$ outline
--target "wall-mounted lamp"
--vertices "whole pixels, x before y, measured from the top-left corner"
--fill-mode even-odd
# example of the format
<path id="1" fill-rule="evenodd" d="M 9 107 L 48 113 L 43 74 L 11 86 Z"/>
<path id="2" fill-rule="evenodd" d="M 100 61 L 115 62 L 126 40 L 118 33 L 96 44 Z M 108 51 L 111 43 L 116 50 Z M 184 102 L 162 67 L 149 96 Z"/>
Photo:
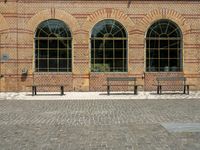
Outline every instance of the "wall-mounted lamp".
<path id="1" fill-rule="evenodd" d="M 28 69 L 27 68 L 23 68 L 21 72 L 23 76 L 27 76 L 28 74 Z"/>

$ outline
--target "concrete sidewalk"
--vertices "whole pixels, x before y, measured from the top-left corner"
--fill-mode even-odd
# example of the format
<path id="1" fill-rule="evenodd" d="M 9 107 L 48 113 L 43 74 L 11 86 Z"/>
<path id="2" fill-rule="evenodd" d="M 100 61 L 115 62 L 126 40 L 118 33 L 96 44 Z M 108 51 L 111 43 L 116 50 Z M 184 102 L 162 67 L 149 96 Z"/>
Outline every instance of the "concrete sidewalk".
<path id="1" fill-rule="evenodd" d="M 35 96 L 33 96 L 32 97 L 31 92 L 21 92 L 17 93 L 9 92 L 1 92 L 0 95 L 0 100 L 113 100 L 113 99 L 117 100 L 121 100 L 140 99 L 199 99 L 200 97 L 200 91 L 191 91 L 189 95 L 185 94 L 183 94 L 180 92 L 166 92 L 160 95 L 156 94 L 156 92 L 146 92 L 140 91 L 137 96 L 130 92 L 114 92 L 109 95 L 108 96 L 106 92 L 65 92 L 65 95 L 61 96 L 58 92 L 54 93 L 40 92 Z"/>

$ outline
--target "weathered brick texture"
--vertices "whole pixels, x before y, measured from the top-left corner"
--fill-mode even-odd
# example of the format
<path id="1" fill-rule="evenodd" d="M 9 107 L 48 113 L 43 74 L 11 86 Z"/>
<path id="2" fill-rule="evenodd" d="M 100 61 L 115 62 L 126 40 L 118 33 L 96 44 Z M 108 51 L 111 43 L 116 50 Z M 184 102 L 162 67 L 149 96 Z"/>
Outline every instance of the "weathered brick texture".
<path id="1" fill-rule="evenodd" d="M 0 91 L 24 91 L 29 90 L 25 87 L 35 82 L 42 83 L 50 82 L 55 84 L 64 83 L 68 84 L 65 89 L 68 91 L 100 91 L 105 90 L 104 84 L 107 76 L 137 76 L 140 83 L 145 85 L 145 90 L 151 90 L 156 76 L 177 75 L 183 75 L 187 77 L 189 83 L 197 85 L 193 89 L 200 90 L 200 8 L 200 2 L 196 1 L 147 1 L 133 1 L 128 5 L 128 0 L 116 1 L 60 1 L 48 0 L 44 1 L 38 0 L 21 0 L 17 1 L 9 0 L 6 2 L 0 1 L 0 55 L 1 59 L 5 55 L 9 56 L 8 60 L 1 60 L 0 67 Z M 72 61 L 72 73 L 34 73 L 34 38 L 36 29 L 41 22 L 49 19 L 56 19 L 64 21 L 69 28 L 72 34 Z M 180 27 L 183 37 L 183 72 L 179 73 L 145 73 L 146 79 L 140 80 L 145 71 L 145 38 L 147 30 L 153 23 L 160 19 L 168 19 L 173 21 Z M 90 39 L 91 31 L 95 24 L 104 19 L 113 19 L 119 21 L 126 29 L 128 36 L 128 71 L 125 73 L 90 73 Z M 21 71 L 25 68 L 28 69 L 28 76 L 24 78 Z"/>

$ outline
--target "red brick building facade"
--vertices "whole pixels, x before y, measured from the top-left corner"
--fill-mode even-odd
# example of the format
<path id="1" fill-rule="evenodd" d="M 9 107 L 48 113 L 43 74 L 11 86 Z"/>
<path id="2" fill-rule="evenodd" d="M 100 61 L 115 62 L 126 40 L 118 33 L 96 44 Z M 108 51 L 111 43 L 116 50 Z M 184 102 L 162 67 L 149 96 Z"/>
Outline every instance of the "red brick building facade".
<path id="1" fill-rule="evenodd" d="M 106 77 L 111 76 L 133 76 L 138 78 L 138 82 L 144 85 L 145 90 L 153 90 L 153 84 L 157 76 L 185 76 L 190 84 L 195 84 L 194 90 L 200 90 L 200 2 L 193 0 L 166 1 L 140 0 L 115 0 L 105 1 L 99 0 L 97 1 L 89 0 L 82 1 L 74 0 L 3 0 L 0 3 L 0 55 L 1 59 L 0 66 L 0 91 L 27 91 L 27 85 L 52 83 L 53 84 L 66 84 L 65 91 L 101 91 L 106 89 L 103 85 L 106 81 Z M 71 55 L 69 60 L 71 64 L 69 71 L 36 71 L 36 33 L 41 23 L 49 20 L 58 20 L 65 23 L 71 34 L 70 43 L 71 41 L 70 51 Z M 92 71 L 92 35 L 93 29 L 97 24 L 104 20 L 113 21 L 119 23 L 124 29 L 126 36 L 122 38 L 126 43 L 124 50 L 127 52 L 124 58 L 125 65 L 123 71 Z M 147 35 L 151 27 L 154 31 L 154 24 L 166 26 L 155 30 L 159 30 L 164 34 L 159 34 L 161 40 L 157 38 L 161 44 L 165 32 L 171 27 L 170 22 L 177 27 L 175 32 L 179 30 L 181 37 L 174 40 L 180 40 L 179 51 L 176 57 L 172 56 L 169 46 L 165 58 L 162 57 L 162 49 L 159 49 L 159 56 L 148 56 Z M 173 70 L 173 60 L 178 61 L 178 64 L 179 70 Z M 151 67 L 156 61 L 160 65 Z M 166 59 L 165 66 L 161 66 Z M 147 69 L 149 64 L 151 66 L 150 70 Z M 111 36 L 107 34 L 105 39 Z M 168 39 L 168 43 L 172 42 Z M 172 67 L 171 71 L 168 67 Z M 115 64 L 115 69 L 118 67 Z"/>

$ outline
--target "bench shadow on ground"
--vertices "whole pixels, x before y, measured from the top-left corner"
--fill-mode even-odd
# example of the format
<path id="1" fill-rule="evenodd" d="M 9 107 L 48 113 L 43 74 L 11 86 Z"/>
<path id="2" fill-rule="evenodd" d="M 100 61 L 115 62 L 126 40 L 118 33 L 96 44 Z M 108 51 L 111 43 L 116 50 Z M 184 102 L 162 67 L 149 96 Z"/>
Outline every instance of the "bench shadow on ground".
<path id="1" fill-rule="evenodd" d="M 109 94 L 109 95 L 106 93 L 101 93 L 98 95 L 107 95 L 107 96 L 114 95 L 134 95 L 136 94 L 129 92 L 131 93 L 118 92 L 117 93 L 113 92 Z"/>
<path id="2" fill-rule="evenodd" d="M 65 96 L 65 93 L 64 95 L 53 93 L 40 93 L 36 95 L 28 94 L 25 95 L 27 96 Z"/>
<path id="3" fill-rule="evenodd" d="M 170 92 L 172 93 L 166 92 L 167 93 L 164 92 L 160 94 L 158 94 L 154 92 L 148 94 L 153 95 L 159 95 L 157 96 L 162 95 L 186 95 L 188 94 L 184 94 L 180 92 L 181 93 L 177 92 Z"/>

